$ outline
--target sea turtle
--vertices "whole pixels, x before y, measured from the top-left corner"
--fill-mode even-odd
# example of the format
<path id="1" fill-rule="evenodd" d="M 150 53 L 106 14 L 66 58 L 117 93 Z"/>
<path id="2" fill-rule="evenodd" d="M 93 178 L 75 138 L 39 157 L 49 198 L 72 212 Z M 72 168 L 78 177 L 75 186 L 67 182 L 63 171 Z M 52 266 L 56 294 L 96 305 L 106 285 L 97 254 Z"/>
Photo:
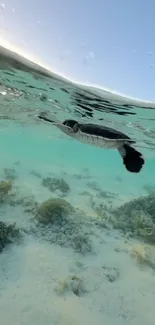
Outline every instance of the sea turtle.
<path id="1" fill-rule="evenodd" d="M 136 142 L 125 134 L 112 128 L 100 125 L 89 123 L 80 123 L 75 120 L 68 119 L 61 123 L 60 122 L 56 122 L 46 116 L 46 114 L 40 114 L 38 117 L 43 120 L 54 124 L 66 134 L 82 142 L 99 147 L 106 148 L 114 148 L 118 150 L 123 160 L 124 165 L 129 172 L 135 173 L 139 173 L 143 166 L 145 161 L 141 153 L 135 149 L 132 145 Z"/>

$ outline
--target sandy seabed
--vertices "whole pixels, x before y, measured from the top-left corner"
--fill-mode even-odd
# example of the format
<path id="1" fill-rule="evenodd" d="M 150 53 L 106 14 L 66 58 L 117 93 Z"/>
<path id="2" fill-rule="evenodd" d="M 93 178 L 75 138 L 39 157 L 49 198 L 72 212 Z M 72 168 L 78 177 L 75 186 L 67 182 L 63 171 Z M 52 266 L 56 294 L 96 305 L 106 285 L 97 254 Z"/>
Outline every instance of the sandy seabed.
<path id="1" fill-rule="evenodd" d="M 78 252 L 71 247 L 60 246 L 56 243 L 51 243 L 43 237 L 29 235 L 25 236 L 21 244 L 13 244 L 5 248 L 0 255 L 0 275 L 1 279 L 0 288 L 0 299 L 1 321 L 3 325 L 23 324 L 42 325 L 43 323 L 55 325 L 74 325 L 93 324 L 122 325 L 126 324 L 137 325 L 153 325 L 155 313 L 154 307 L 155 281 L 155 272 L 153 264 L 147 265 L 138 263 L 133 257 L 131 253 L 138 241 L 127 238 L 118 231 L 101 227 L 91 226 L 91 217 L 90 220 L 90 229 L 87 229 L 87 234 L 91 237 L 92 251 Z M 50 192 L 40 184 L 40 178 L 39 174 L 33 175 L 27 171 L 24 178 L 19 178 L 14 181 L 16 188 L 21 186 L 22 195 L 33 194 L 39 203 L 51 196 Z M 21 207 L 5 207 L 1 209 L 1 220 L 16 221 L 18 226 L 29 227 L 29 215 L 23 212 Z M 85 214 L 90 215 L 94 213 L 89 206 L 87 199 L 81 196 L 75 198 L 75 192 L 72 191 L 68 196 L 69 201 L 83 209 L 83 229 L 86 231 L 84 224 Z M 76 190 L 84 190 L 83 180 L 78 179 L 78 174 L 74 171 L 74 180 L 70 177 L 70 185 L 73 186 L 76 177 Z M 56 173 L 57 165 L 50 168 Z M 59 240 L 59 231 L 57 234 Z M 85 171 L 85 179 L 87 172 Z"/>

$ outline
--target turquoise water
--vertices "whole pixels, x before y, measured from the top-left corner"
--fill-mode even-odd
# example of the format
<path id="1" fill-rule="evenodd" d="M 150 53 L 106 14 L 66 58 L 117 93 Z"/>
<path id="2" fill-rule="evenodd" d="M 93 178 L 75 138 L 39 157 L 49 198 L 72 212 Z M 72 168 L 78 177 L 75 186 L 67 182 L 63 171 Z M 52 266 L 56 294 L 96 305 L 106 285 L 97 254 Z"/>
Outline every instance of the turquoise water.
<path id="1" fill-rule="evenodd" d="M 83 324 L 134 325 L 154 325 L 155 249 L 155 179 L 154 175 L 155 153 L 154 104 L 137 101 L 93 88 L 74 84 L 60 77 L 44 73 L 38 66 L 32 67 L 28 61 L 21 63 L 21 58 L 5 51 L 1 47 L 0 58 L 1 75 L 0 84 L 0 147 L 1 151 L 0 172 L 0 298 L 1 321 L 3 325 L 22 324 L 42 325 L 43 323 L 57 325 Z M 136 146 L 145 156 L 145 165 L 140 173 L 134 174 L 127 172 L 117 151 L 98 148 L 81 143 L 67 136 L 54 126 L 39 120 L 36 116 L 43 111 L 48 112 L 61 121 L 68 118 L 111 126 L 129 135 L 137 141 Z M 16 230 L 11 226 L 15 223 Z"/>

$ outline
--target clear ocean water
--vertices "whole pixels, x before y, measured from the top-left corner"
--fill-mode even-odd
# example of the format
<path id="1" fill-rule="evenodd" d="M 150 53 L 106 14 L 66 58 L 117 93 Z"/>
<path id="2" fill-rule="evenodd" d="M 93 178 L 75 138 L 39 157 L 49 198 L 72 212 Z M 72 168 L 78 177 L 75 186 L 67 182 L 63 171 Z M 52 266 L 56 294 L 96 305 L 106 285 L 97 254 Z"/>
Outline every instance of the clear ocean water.
<path id="1" fill-rule="evenodd" d="M 18 55 L 0 47 L 0 213 L 0 301 L 1 321 L 3 325 L 23 324 L 36 325 L 48 324 L 57 325 L 99 324 L 116 325 L 153 325 L 155 316 L 154 304 L 155 294 L 155 177 L 154 169 L 155 163 L 155 103 L 148 103 L 121 96 L 93 87 L 76 84 L 52 73 L 22 58 Z M 141 151 L 145 159 L 145 165 L 139 174 L 130 173 L 125 169 L 120 156 L 116 149 L 108 150 L 80 143 L 64 134 L 55 126 L 39 120 L 37 116 L 43 112 L 52 114 L 53 118 L 62 121 L 69 118 L 85 122 L 103 124 L 124 132 L 136 141 L 136 148 Z"/>

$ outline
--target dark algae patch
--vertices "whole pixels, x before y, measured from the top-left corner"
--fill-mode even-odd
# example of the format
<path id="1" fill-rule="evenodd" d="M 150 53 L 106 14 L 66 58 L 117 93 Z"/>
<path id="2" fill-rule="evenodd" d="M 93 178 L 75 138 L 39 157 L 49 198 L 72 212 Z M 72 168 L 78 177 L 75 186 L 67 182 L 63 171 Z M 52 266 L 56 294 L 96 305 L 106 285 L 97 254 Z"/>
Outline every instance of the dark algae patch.
<path id="1" fill-rule="evenodd" d="M 36 214 L 36 217 L 38 221 L 45 224 L 61 221 L 65 218 L 63 217 L 67 217 L 70 212 L 73 211 L 73 208 L 66 200 L 58 198 L 52 198 L 43 202 L 39 207 Z"/>
<path id="2" fill-rule="evenodd" d="M 4 202 L 9 193 L 12 189 L 12 181 L 10 180 L 6 181 L 0 181 L 0 201 L 1 203 Z"/>
<path id="3" fill-rule="evenodd" d="M 9 244 L 13 243 L 15 241 L 19 240 L 21 236 L 19 229 L 18 228 L 17 229 L 15 224 L 8 224 L 1 221 L 0 222 L 0 252 Z"/>
<path id="4" fill-rule="evenodd" d="M 47 177 L 42 180 L 42 185 L 47 188 L 52 192 L 55 192 L 56 190 L 60 190 L 64 195 L 68 193 L 70 189 L 70 188 L 67 182 L 62 178 L 57 178 Z"/>

